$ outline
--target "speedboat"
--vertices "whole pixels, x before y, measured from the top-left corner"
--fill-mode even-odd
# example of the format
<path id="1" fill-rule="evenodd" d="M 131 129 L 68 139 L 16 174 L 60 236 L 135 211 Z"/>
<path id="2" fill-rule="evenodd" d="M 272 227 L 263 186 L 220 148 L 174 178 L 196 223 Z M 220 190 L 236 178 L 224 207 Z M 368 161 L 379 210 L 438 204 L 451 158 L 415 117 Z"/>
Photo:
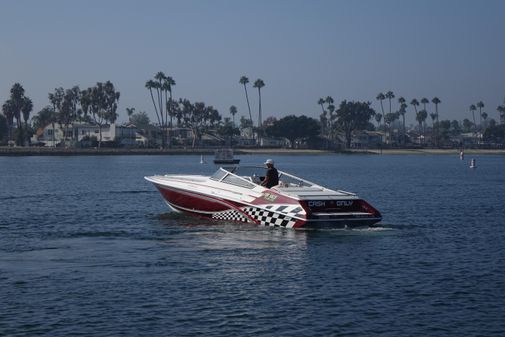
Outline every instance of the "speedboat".
<path id="1" fill-rule="evenodd" d="M 340 190 L 332 190 L 285 172 L 279 170 L 279 184 L 271 188 L 267 188 L 261 185 L 265 168 L 257 166 L 237 166 L 233 167 L 220 167 L 212 176 L 196 175 L 159 175 L 144 177 L 155 185 L 168 205 L 175 211 L 213 219 L 256 224 L 266 226 L 273 226 L 290 228 L 315 227 L 369 226 L 380 221 L 382 217 L 379 211 L 355 194 Z"/>

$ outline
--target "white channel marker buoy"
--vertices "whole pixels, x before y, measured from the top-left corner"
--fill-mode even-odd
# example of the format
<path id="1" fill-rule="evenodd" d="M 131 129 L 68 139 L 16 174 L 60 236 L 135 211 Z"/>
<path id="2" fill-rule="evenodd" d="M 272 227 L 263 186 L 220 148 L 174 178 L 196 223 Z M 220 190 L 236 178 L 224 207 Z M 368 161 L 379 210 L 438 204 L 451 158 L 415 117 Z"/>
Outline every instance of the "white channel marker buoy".
<path id="1" fill-rule="evenodd" d="M 200 164 L 205 164 L 206 163 L 204 159 L 203 155 L 201 155 Z"/>
<path id="2" fill-rule="evenodd" d="M 461 151 L 460 154 L 460 160 L 464 160 L 464 151 Z"/>
<path id="3" fill-rule="evenodd" d="M 475 159 L 471 159 L 470 166 L 470 168 L 477 168 L 476 164 L 476 160 Z"/>

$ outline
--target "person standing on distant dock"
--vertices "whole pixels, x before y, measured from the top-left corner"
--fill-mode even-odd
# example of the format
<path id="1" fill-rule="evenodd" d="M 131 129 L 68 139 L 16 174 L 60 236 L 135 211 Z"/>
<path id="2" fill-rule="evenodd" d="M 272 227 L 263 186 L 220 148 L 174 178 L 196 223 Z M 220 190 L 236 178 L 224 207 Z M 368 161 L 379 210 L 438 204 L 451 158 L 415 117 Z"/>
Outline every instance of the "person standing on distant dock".
<path id="1" fill-rule="evenodd" d="M 276 168 L 274 166 L 274 161 L 271 159 L 267 159 L 265 163 L 267 167 L 267 171 L 265 177 L 261 183 L 261 187 L 262 186 L 269 188 L 278 185 L 279 181 L 278 172 Z"/>

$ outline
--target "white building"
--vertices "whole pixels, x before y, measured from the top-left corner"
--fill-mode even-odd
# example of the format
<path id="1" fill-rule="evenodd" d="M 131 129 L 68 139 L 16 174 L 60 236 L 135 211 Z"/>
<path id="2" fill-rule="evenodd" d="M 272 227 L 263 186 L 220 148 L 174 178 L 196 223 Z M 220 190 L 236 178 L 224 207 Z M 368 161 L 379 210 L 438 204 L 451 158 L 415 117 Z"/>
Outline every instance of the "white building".
<path id="1" fill-rule="evenodd" d="M 75 123 L 66 127 L 55 122 L 53 129 L 53 124 L 49 124 L 43 129 L 39 129 L 32 138 L 32 144 L 42 143 L 46 146 L 53 147 L 64 144 L 68 146 L 73 146 L 77 142 L 95 139 L 100 140 L 100 128 L 96 125 L 81 123 Z M 144 146 L 148 143 L 147 138 L 140 134 L 135 125 L 126 125 L 118 126 L 114 124 L 103 124 L 101 130 L 102 136 L 102 142 L 118 141 L 118 143 L 124 146 Z"/>

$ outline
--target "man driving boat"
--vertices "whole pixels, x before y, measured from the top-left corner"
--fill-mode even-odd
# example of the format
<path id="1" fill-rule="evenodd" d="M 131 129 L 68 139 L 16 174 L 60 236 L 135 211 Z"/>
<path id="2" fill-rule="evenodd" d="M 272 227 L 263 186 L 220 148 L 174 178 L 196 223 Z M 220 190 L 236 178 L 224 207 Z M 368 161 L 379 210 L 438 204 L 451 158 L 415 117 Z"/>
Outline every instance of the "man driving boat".
<path id="1" fill-rule="evenodd" d="M 274 161 L 271 159 L 267 159 L 265 163 L 264 163 L 267 167 L 267 169 L 265 177 L 261 183 L 261 187 L 262 186 L 269 188 L 278 185 L 279 181 L 279 177 L 277 169 L 274 166 Z"/>

